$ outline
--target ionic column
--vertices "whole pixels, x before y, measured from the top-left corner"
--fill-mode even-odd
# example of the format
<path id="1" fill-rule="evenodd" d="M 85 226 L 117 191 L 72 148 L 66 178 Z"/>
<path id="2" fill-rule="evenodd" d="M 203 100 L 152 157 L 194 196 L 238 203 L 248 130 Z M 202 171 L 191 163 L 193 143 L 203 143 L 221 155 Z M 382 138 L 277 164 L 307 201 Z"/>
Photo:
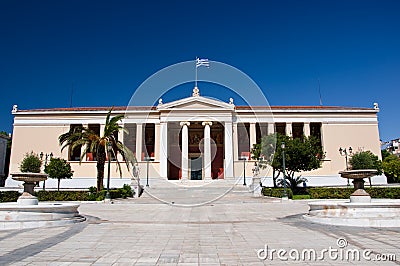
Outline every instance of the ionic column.
<path id="1" fill-rule="evenodd" d="M 181 162 L 182 179 L 188 179 L 189 173 L 189 167 L 188 148 L 188 127 L 190 124 L 190 122 L 181 122 L 180 125 L 182 128 L 182 132 L 181 136 L 182 140 L 182 145 Z"/>
<path id="2" fill-rule="evenodd" d="M 140 162 L 142 161 L 142 156 L 143 138 L 143 124 L 139 123 L 137 124 L 136 125 L 136 159 L 139 163 Z"/>
<path id="3" fill-rule="evenodd" d="M 159 161 L 160 159 L 160 124 L 155 124 L 155 136 L 154 151 L 155 161 Z"/>
<path id="4" fill-rule="evenodd" d="M 81 156 L 83 151 L 84 152 L 86 149 L 87 148 L 86 145 L 82 145 L 81 148 Z M 87 156 L 88 155 L 84 154 L 83 159 L 83 161 L 87 161 Z M 82 126 L 83 128 L 87 128 L 90 126 L 87 124 L 83 124 Z M 101 133 L 100 134 L 101 136 Z"/>
<path id="5" fill-rule="evenodd" d="M 274 123 L 268 123 L 268 130 L 267 134 L 269 135 L 275 133 L 275 127 Z"/>
<path id="6" fill-rule="evenodd" d="M 234 157 L 236 161 L 237 160 L 238 154 L 237 145 L 238 147 L 237 137 L 237 133 L 236 134 L 236 139 L 235 137 L 235 133 L 232 134 L 232 123 L 230 122 L 225 122 L 224 127 L 224 134 L 225 132 L 224 139 L 225 143 L 224 144 L 224 162 L 225 160 L 224 169 L 224 178 L 233 178 L 234 176 L 234 163 L 233 159 Z M 234 125 L 235 131 L 233 132 L 237 132 L 237 128 L 237 123 L 233 123 L 236 127 Z M 235 141 L 234 145 L 233 141 Z"/>
<path id="7" fill-rule="evenodd" d="M 251 135 L 249 136 L 250 144 L 249 151 L 251 151 L 251 148 L 252 150 L 254 144 L 256 144 L 256 123 L 250 123 L 249 134 Z"/>
<path id="8" fill-rule="evenodd" d="M 160 125 L 160 148 L 159 152 L 160 160 L 160 176 L 166 178 L 167 178 L 168 174 L 168 138 L 167 140 L 168 134 L 167 135 L 168 130 L 167 123 L 165 122 L 161 122 Z"/>
<path id="9" fill-rule="evenodd" d="M 287 121 L 286 126 L 286 135 L 290 137 L 292 137 L 292 123 L 288 123 Z"/>
<path id="10" fill-rule="evenodd" d="M 310 135 L 310 123 L 306 123 L 305 121 L 303 128 L 303 133 L 305 137 L 309 137 Z"/>
<path id="11" fill-rule="evenodd" d="M 238 123 L 233 123 L 233 133 L 231 128 L 229 129 L 227 129 L 227 124 L 230 124 L 232 128 L 232 126 L 232 123 L 225 122 L 225 148 L 227 145 L 227 143 L 232 143 L 233 145 L 233 157 L 234 161 L 237 161 L 238 159 Z M 229 138 L 229 142 L 227 142 L 227 130 L 229 130 L 230 134 L 231 134 Z M 233 141 L 233 143 L 231 142 Z M 233 137 L 233 140 L 232 139 Z M 226 155 L 226 152 L 225 153 Z"/>
<path id="12" fill-rule="evenodd" d="M 210 127 L 212 124 L 212 122 L 203 122 L 202 125 L 205 126 L 204 131 L 204 173 L 205 171 L 204 177 L 207 178 L 211 178 L 211 154 Z"/>
<path id="13" fill-rule="evenodd" d="M 122 130 L 118 131 L 118 141 L 119 141 L 123 143 L 124 143 L 124 132 L 125 131 Z M 119 161 L 123 161 L 123 159 L 122 154 L 118 152 L 117 157 Z M 124 127 L 124 125 L 120 125 L 123 127 Z"/>

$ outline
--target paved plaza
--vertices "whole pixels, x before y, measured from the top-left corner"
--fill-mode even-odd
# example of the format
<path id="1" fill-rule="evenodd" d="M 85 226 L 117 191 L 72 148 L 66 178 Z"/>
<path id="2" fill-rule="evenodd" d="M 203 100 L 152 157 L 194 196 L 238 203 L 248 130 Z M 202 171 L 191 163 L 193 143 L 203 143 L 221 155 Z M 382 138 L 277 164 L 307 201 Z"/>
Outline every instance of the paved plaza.
<path id="1" fill-rule="evenodd" d="M 339 264 L 364 265 L 393 265 L 400 264 L 400 229 L 383 229 L 328 226 L 308 223 L 302 217 L 308 210 L 307 201 L 289 201 L 283 202 L 275 198 L 254 198 L 238 186 L 221 198 L 199 206 L 193 204 L 201 201 L 198 194 L 192 198 L 192 204 L 184 207 L 163 203 L 145 194 L 139 199 L 116 200 L 113 204 L 83 202 L 78 211 L 87 218 L 86 222 L 63 227 L 0 231 L 0 265 L 164 265 L 286 265 L 294 263 L 300 265 L 335 265 Z M 314 249 L 317 255 L 316 259 L 301 256 L 303 251 Z M 348 261 L 345 255 L 348 250 L 358 251 L 361 256 L 359 260 L 350 256 Z M 372 261 L 381 257 L 388 259 L 390 254 L 394 254 L 397 260 L 382 262 Z M 191 194 L 192 188 L 185 188 L 185 195 Z M 369 251 L 364 259 L 363 255 L 365 250 Z M 277 250 L 282 249 L 279 259 Z M 300 254 L 295 262 L 297 250 Z"/>

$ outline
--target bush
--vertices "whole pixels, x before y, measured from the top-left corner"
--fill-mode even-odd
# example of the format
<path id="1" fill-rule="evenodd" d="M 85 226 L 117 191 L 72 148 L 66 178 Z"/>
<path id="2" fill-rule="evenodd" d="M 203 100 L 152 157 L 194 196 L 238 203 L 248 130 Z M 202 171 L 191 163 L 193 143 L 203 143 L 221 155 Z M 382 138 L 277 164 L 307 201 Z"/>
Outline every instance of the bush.
<path id="1" fill-rule="evenodd" d="M 262 193 L 264 196 L 275 197 L 281 198 L 283 196 L 284 192 L 284 188 L 273 188 L 263 187 L 262 189 Z M 293 197 L 293 193 L 291 189 L 290 188 L 286 188 L 287 192 L 288 198 L 292 199 Z"/>
<path id="2" fill-rule="evenodd" d="M 40 173 L 42 162 L 37 154 L 33 153 L 33 151 L 29 152 L 31 153 L 26 153 L 20 165 L 20 170 L 21 172 L 25 172 Z"/>
<path id="3" fill-rule="evenodd" d="M 59 192 L 60 184 L 60 180 L 63 179 L 69 179 L 73 176 L 73 172 L 71 169 L 70 163 L 69 163 L 65 160 L 61 158 L 51 158 L 49 164 L 45 166 L 45 168 L 44 172 L 47 173 L 50 178 L 58 179 L 58 185 L 57 187 Z"/>
<path id="4" fill-rule="evenodd" d="M 89 201 L 89 193 L 86 191 L 37 191 L 34 196 L 37 196 L 39 201 Z"/>
<path id="5" fill-rule="evenodd" d="M 18 198 L 21 194 L 17 191 L 0 191 L 0 202 L 16 202 Z"/>
<path id="6" fill-rule="evenodd" d="M 396 156 L 391 154 L 387 156 L 386 156 L 384 160 L 383 159 L 382 167 L 385 174 L 389 183 L 391 183 L 400 182 L 400 159 Z"/>
<path id="7" fill-rule="evenodd" d="M 378 160 L 378 156 L 374 155 L 371 151 L 363 151 L 357 153 L 353 155 L 349 161 L 352 170 L 369 169 L 374 169 L 378 170 L 378 174 L 382 174 L 382 170 L 381 161 Z"/>
<path id="8" fill-rule="evenodd" d="M 337 188 L 319 187 L 315 187 L 313 188 L 309 188 L 309 192 L 310 198 L 315 199 L 348 199 L 353 192 L 354 192 L 354 188 Z"/>

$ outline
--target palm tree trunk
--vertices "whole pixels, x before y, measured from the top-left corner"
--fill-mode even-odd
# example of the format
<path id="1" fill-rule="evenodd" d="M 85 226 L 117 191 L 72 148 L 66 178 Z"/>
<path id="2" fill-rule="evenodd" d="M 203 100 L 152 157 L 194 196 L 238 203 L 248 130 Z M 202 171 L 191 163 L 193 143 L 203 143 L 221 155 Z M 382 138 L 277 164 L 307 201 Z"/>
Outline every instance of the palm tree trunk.
<path id="1" fill-rule="evenodd" d="M 105 152 L 105 148 L 102 146 L 100 146 L 98 151 L 97 166 L 96 164 L 97 170 L 97 192 L 101 191 L 103 189 L 104 171 L 106 156 Z"/>

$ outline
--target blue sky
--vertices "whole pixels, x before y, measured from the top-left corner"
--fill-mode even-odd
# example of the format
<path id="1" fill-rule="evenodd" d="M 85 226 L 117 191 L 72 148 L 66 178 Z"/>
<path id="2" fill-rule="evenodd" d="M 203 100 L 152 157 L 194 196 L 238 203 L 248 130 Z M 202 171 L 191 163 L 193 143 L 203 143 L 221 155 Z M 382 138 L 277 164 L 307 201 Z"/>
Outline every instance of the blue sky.
<path id="1" fill-rule="evenodd" d="M 1 0 L 0 6 L 0 88 L 2 96 L 0 102 L 0 130 L 12 131 L 12 105 L 17 103 L 20 109 L 61 107 L 69 107 L 72 83 L 74 86 L 72 106 L 114 106 L 127 105 L 132 94 L 144 80 L 157 71 L 172 64 L 193 59 L 197 56 L 226 63 L 236 67 L 249 75 L 263 90 L 271 105 L 319 105 L 318 84 L 319 78 L 324 105 L 365 107 L 372 107 L 374 102 L 378 102 L 381 109 L 379 116 L 381 139 L 386 140 L 400 137 L 399 129 L 398 94 L 400 83 L 400 1 L 337 0 L 329 1 L 167 1 L 21 1 Z M 191 93 L 192 85 L 176 91 L 176 97 L 186 96 Z"/>

